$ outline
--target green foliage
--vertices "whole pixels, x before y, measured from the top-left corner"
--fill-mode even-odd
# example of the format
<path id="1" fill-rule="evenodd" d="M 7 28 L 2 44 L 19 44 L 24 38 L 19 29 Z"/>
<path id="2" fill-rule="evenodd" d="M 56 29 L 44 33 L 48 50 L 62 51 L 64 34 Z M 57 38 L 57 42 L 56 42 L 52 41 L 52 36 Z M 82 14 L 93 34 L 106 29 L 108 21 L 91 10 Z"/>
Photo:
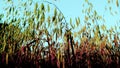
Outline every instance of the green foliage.
<path id="1" fill-rule="evenodd" d="M 70 25 L 74 30 L 75 27 L 76 26 L 72 24 L 72 19 L 70 17 Z"/>
<path id="2" fill-rule="evenodd" d="M 80 18 L 78 18 L 80 17 L 76 18 L 76 25 L 79 26 L 80 22 Z"/>
<path id="3" fill-rule="evenodd" d="M 44 4 L 42 2 L 40 9 L 41 7 L 41 9 L 44 13 L 45 9 Z"/>
<path id="4" fill-rule="evenodd" d="M 118 0 L 116 0 L 116 6 L 119 7 L 119 3 Z"/>
<path id="5" fill-rule="evenodd" d="M 107 53 L 102 55 L 101 56 L 103 61 L 102 62 L 106 63 L 107 61 L 108 56 L 105 55 L 110 55 L 111 53 L 107 52 L 107 51 L 112 48 L 112 44 L 114 44 L 116 48 L 118 47 L 118 43 L 119 39 L 117 36 L 119 36 L 119 35 L 116 30 L 118 29 L 116 25 L 116 27 L 112 27 L 109 29 L 107 29 L 105 25 L 100 25 L 96 22 L 102 20 L 103 23 L 104 18 L 95 10 L 94 9 L 92 3 L 91 3 L 87 0 L 85 0 L 85 2 L 88 6 L 88 7 L 83 9 L 84 17 L 84 21 L 85 25 L 82 26 L 80 17 L 75 17 L 75 23 L 71 17 L 69 23 L 65 22 L 64 24 L 62 23 L 65 18 L 61 11 L 55 7 L 53 11 L 51 8 L 51 3 L 46 5 L 47 4 L 43 3 L 39 4 L 37 1 L 34 5 L 34 6 L 33 10 L 26 9 L 28 8 L 26 7 L 33 5 L 32 0 L 31 1 L 27 3 L 27 2 L 20 3 L 21 6 L 18 6 L 20 9 L 18 9 L 13 3 L 11 8 L 11 6 L 8 6 L 6 9 L 6 13 L 8 14 L 4 14 L 0 15 L 0 19 L 1 21 L 4 15 L 6 18 L 6 19 L 2 25 L 0 25 L 0 53 L 6 52 L 5 61 L 7 65 L 9 61 L 9 57 L 10 57 L 15 54 L 16 56 L 16 53 L 20 52 L 20 55 L 23 55 L 26 59 L 26 57 L 30 56 L 30 61 L 32 57 L 33 60 L 36 55 L 37 57 L 37 61 L 41 59 L 45 59 L 45 60 L 49 58 L 49 61 L 50 63 L 53 58 L 53 54 L 55 58 L 57 55 L 57 62 L 59 63 L 58 66 L 59 68 L 60 63 L 63 62 L 63 66 L 65 66 L 64 62 L 65 63 L 70 64 L 72 67 L 72 63 L 76 63 L 77 61 L 78 60 L 74 60 L 78 58 L 77 55 L 77 50 L 80 50 L 79 53 L 82 58 L 85 53 L 87 55 L 87 59 L 85 61 L 90 67 L 89 63 L 90 63 L 89 57 L 91 53 L 94 53 L 94 51 L 98 51 L 98 53 L 102 54 L 103 52 Z M 47 58 L 45 58 L 45 55 L 41 54 L 46 51 L 44 50 L 48 50 Z M 78 40 L 80 43 L 81 44 L 75 43 L 75 38 L 78 38 Z M 119 5 L 118 0 L 116 0 L 116 6 L 119 7 Z M 71 30 L 77 29 L 75 28 L 79 29 L 77 33 L 77 31 L 75 32 Z M 62 39 L 62 43 L 58 43 L 60 39 Z M 46 42 L 48 46 L 44 47 L 43 47 L 45 44 Z M 109 7 L 109 10 L 112 11 L 112 7 Z M 108 3 L 111 3 L 111 0 L 108 0 Z M 108 50 L 105 51 L 102 51 L 106 49 L 107 46 Z M 18 59 L 22 59 L 24 57 L 20 56 L 22 58 L 16 58 Z M 70 30 L 69 27 L 66 26 L 70 24 Z M 21 48 L 25 46 L 25 50 Z M 105 32 L 101 33 L 101 31 L 102 30 Z M 109 37 L 107 36 L 110 36 L 110 40 L 109 42 Z M 112 40 L 112 37 L 114 37 L 114 40 Z M 24 9 L 21 11 L 19 10 L 21 9 Z M 32 52 L 33 54 L 35 56 L 32 56 Z M 50 14 L 48 13 L 53 12 Z M 18 54 L 17 57 L 19 57 L 19 56 Z M 90 26 L 93 25 L 93 27 Z M 39 56 L 40 59 L 38 59 Z M 72 50 L 72 55 L 71 53 Z M 67 60 L 68 62 L 65 61 Z M 12 0 L 8 0 L 10 1 Z M 23 10 L 23 14 L 22 12 Z M 67 23 L 67 25 L 65 25 L 66 24 Z M 72 62 L 71 60 L 72 58 Z"/>
<path id="6" fill-rule="evenodd" d="M 49 13 L 50 11 L 50 7 L 48 3 L 47 8 Z"/>
<path id="7" fill-rule="evenodd" d="M 21 47 L 22 45 L 27 43 L 27 41 L 34 40 L 35 38 L 39 38 L 42 36 L 38 34 L 38 33 L 42 32 L 39 30 L 43 30 L 42 35 L 46 35 L 46 36 L 50 34 L 51 35 L 57 33 L 59 34 L 59 36 L 63 34 L 61 34 L 62 32 L 62 25 L 59 27 L 58 27 L 61 23 L 63 19 L 63 15 L 61 15 L 61 13 L 58 9 L 54 7 L 54 10 L 52 11 L 50 5 L 51 6 L 53 6 L 49 4 L 39 3 L 36 2 L 34 5 L 34 6 L 33 10 L 30 10 L 26 8 L 31 8 L 31 7 L 33 4 L 31 0 L 27 2 L 25 1 L 26 2 L 18 1 L 21 3 L 17 6 L 16 6 L 12 3 L 15 1 L 11 1 L 11 3 L 7 2 L 5 3 L 8 4 L 13 5 L 11 6 L 5 7 L 5 12 L 6 10 L 7 15 L 5 15 L 6 19 L 6 21 L 8 25 L 6 28 L 7 28 L 7 31 L 3 33 L 7 33 L 8 35 L 3 34 L 3 38 L 0 38 L 4 40 L 0 41 L 5 43 L 1 45 L 4 47 L 2 47 L 3 49 L 1 52 L 5 50 L 5 47 L 9 46 L 7 44 L 13 45 L 19 47 L 19 46 Z M 7 40 L 10 35 L 10 37 L 11 43 L 7 43 Z M 53 12 L 55 14 L 52 17 L 48 14 L 52 14 L 50 13 Z M 2 14 L 1 16 L 0 18 L 2 18 Z M 49 30 L 51 27 L 51 31 Z M 52 36 L 53 38 L 55 37 L 53 36 Z M 52 27 L 55 26 L 57 27 Z M 48 33 L 51 32 L 53 33 Z M 59 20 L 59 24 L 58 22 Z M 54 31 L 55 29 L 55 33 Z M 46 12 L 47 11 L 49 12 Z M 21 13 L 22 12 L 24 13 Z M 44 33 L 46 34 L 43 34 Z"/>

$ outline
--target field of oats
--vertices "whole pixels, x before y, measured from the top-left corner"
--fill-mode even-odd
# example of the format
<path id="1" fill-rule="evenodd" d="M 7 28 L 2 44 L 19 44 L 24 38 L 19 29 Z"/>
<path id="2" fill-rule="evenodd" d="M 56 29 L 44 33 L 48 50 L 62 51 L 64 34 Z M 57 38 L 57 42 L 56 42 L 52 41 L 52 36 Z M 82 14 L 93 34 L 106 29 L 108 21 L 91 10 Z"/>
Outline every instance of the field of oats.
<path id="1" fill-rule="evenodd" d="M 107 25 L 103 24 L 99 24 L 98 20 L 99 21 L 104 22 L 106 21 L 104 17 L 99 14 L 96 10 L 94 10 L 92 2 L 87 0 L 84 0 L 82 12 L 85 16 L 83 16 L 84 19 L 77 17 L 75 19 L 71 18 L 69 22 L 68 21 L 61 10 L 54 3 L 44 0 L 46 1 L 38 1 L 34 2 L 33 0 L 24 0 L 26 1 L 20 0 L 16 1 L 12 0 L 5 0 L 1 3 L 7 4 L 2 10 L 5 12 L 1 13 L 0 14 L 0 68 L 52 68 L 120 68 L 120 25 L 114 26 L 107 28 Z M 115 2 L 113 2 L 113 0 L 107 0 L 108 5 L 110 4 L 114 4 L 115 3 L 115 6 L 119 8 L 119 0 L 115 0 Z M 108 8 L 111 13 L 113 12 L 111 6 L 109 6 L 105 7 Z M 119 14 L 117 11 L 114 13 Z M 89 7 L 83 7 L 87 5 Z"/>

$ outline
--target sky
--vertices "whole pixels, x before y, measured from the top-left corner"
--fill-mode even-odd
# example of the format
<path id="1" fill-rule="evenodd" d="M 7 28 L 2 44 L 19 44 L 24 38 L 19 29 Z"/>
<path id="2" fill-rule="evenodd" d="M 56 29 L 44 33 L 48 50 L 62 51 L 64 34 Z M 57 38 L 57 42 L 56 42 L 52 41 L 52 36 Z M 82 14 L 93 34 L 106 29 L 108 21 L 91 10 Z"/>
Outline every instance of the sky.
<path id="1" fill-rule="evenodd" d="M 99 25 L 104 24 L 106 25 L 108 29 L 112 26 L 112 27 L 116 25 L 117 26 L 119 26 L 120 24 L 120 5 L 118 8 L 116 5 L 116 0 L 110 0 L 114 2 L 110 4 L 108 4 L 108 0 L 89 0 L 89 3 L 90 1 L 93 5 L 93 7 L 97 12 L 98 14 L 102 16 L 105 20 L 105 22 L 98 21 L 98 23 Z M 65 1 L 61 0 L 46 0 L 54 4 L 61 10 L 64 15 L 67 22 L 69 22 L 69 19 L 72 18 L 74 23 L 75 21 L 75 17 L 80 17 L 81 24 L 84 24 L 84 14 L 82 13 L 82 9 L 89 7 L 87 6 L 83 7 L 83 3 L 85 3 L 85 0 L 63 0 Z M 4 0 L 0 0 L 0 9 L 3 9 L 4 6 L 8 6 L 2 1 Z M 110 13 L 109 7 L 110 5 L 112 9 L 113 15 Z M 14 0 L 16 4 L 20 4 L 16 1 L 18 0 Z M 4 11 L 0 10 L 0 13 L 4 13 Z M 118 0 L 118 3 L 120 3 L 120 0 Z M 41 1 L 39 0 L 33 0 L 36 1 Z M 117 30 L 120 31 L 120 28 Z M 117 12 L 117 14 L 114 13 Z M 104 9 L 106 8 L 107 10 Z"/>
<path id="2" fill-rule="evenodd" d="M 116 5 L 116 1 L 115 0 L 112 1 L 115 1 L 113 4 L 108 5 L 107 0 L 89 0 L 93 5 L 94 9 L 98 12 L 98 14 L 105 18 L 106 22 L 104 24 L 109 28 L 111 26 L 116 25 L 116 21 L 118 23 L 120 23 L 120 7 L 117 7 Z M 83 16 L 82 11 L 82 5 L 84 2 L 84 0 L 65 0 L 63 1 L 58 1 L 56 5 L 61 9 L 67 20 L 68 22 L 69 18 L 71 18 L 80 17 L 82 22 L 83 22 L 82 18 L 85 18 L 81 16 Z M 110 6 L 112 7 L 112 11 L 115 12 L 115 11 L 119 13 L 117 14 L 111 15 L 109 10 L 105 10 L 105 7 L 107 7 Z M 99 22 L 98 24 L 103 24 L 103 22 Z M 119 0 L 119 4 L 120 2 L 120 0 Z"/>

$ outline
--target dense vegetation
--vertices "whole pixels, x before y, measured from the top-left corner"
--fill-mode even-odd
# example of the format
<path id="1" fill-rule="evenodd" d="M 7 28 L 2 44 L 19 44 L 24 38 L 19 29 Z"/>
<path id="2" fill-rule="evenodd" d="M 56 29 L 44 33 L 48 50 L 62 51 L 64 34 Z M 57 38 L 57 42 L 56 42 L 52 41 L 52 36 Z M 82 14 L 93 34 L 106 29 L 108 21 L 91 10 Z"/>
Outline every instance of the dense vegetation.
<path id="1" fill-rule="evenodd" d="M 105 20 L 94 9 L 92 3 L 86 0 L 85 1 L 85 3 L 90 7 L 83 9 L 83 13 L 87 15 L 85 17 L 84 19 L 85 25 L 82 26 L 80 22 L 81 20 L 79 17 L 75 19 L 76 21 L 74 26 L 71 18 L 68 24 L 61 10 L 55 5 L 47 1 L 41 1 L 39 4 L 38 2 L 34 3 L 32 0 L 26 1 L 20 1 L 19 0 L 20 4 L 16 6 L 13 1 L 9 0 L 5 3 L 10 5 L 4 8 L 7 14 L 1 14 L 0 16 L 0 20 L 3 20 L 4 17 L 5 19 L 2 24 L 1 22 L 0 25 L 0 67 L 15 68 L 25 68 L 23 67 L 32 68 L 81 68 L 79 67 L 86 68 L 94 68 L 98 67 L 99 68 L 119 68 L 120 66 L 120 31 L 117 32 L 116 29 L 120 29 L 120 26 L 114 27 L 109 28 L 111 29 L 107 29 L 105 25 L 100 25 L 96 22 L 101 20 L 104 22 Z M 74 28 L 79 28 L 79 32 L 73 32 L 72 30 L 76 29 Z M 118 0 L 116 0 L 116 6 L 119 6 Z M 34 8 L 35 9 L 31 10 L 29 8 L 33 7 L 34 4 Z M 55 9 L 52 11 L 51 7 Z M 78 37 L 77 41 L 74 40 Z M 111 0 L 108 0 L 108 4 L 109 2 Z"/>

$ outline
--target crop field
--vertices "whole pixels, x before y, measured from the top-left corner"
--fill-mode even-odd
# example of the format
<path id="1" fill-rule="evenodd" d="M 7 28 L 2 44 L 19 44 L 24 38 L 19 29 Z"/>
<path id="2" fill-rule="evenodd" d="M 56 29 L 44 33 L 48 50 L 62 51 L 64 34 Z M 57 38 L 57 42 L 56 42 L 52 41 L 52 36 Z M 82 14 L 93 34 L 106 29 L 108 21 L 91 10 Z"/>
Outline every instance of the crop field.
<path id="1" fill-rule="evenodd" d="M 80 17 L 76 17 L 75 19 L 71 18 L 70 17 L 69 22 L 64 15 L 64 13 L 59 8 L 57 5 L 51 2 L 45 0 L 41 1 L 26 0 L 25 1 L 21 0 L 16 1 L 12 0 L 3 0 L 3 4 L 8 4 L 2 8 L 4 9 L 2 9 L 4 13 L 0 13 L 0 68 L 53 68 L 120 68 L 120 27 L 119 22 L 120 24 L 120 17 L 118 23 L 116 26 L 112 26 L 108 28 L 107 25 L 103 24 L 99 24 L 99 22 L 105 22 L 106 20 L 103 16 L 98 13 L 93 7 L 93 3 L 91 1 L 85 0 L 84 0 L 83 4 L 83 9 L 81 9 L 82 12 L 84 16 L 82 18 Z M 108 5 L 106 8 L 112 13 L 112 7 L 108 4 L 112 4 L 119 8 L 119 0 L 113 0 L 116 1 L 110 0 L 106 0 Z M 120 14 L 120 12 L 115 11 L 115 15 Z M 18 5 L 14 4 L 17 3 Z"/>

